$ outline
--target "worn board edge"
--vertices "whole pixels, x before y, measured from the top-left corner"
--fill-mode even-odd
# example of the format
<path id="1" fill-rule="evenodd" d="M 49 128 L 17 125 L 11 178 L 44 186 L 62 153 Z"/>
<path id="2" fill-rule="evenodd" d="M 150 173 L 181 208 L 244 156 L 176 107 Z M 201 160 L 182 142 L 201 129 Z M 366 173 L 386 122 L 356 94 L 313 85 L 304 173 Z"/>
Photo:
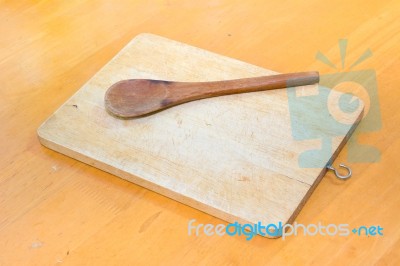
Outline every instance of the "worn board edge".
<path id="1" fill-rule="evenodd" d="M 233 222 L 238 222 L 243 224 L 252 223 L 252 222 L 208 205 L 194 199 L 175 192 L 171 190 L 146 180 L 140 177 L 97 160 L 95 158 L 84 155 L 74 150 L 47 139 L 40 133 L 50 119 L 57 111 L 65 106 L 80 90 L 82 88 L 94 78 L 98 72 L 102 71 L 108 64 L 124 50 L 128 47 L 135 38 L 141 35 L 154 35 L 149 33 L 143 33 L 136 36 L 130 41 L 86 82 L 67 100 L 53 113 L 45 120 L 37 130 L 37 133 L 39 141 L 43 146 L 101 170 L 109 173 L 130 182 L 177 201 L 183 204 L 191 207 L 230 223 Z M 320 173 L 311 186 L 297 207 L 292 214 L 284 224 L 292 224 L 320 182 L 327 172 L 327 168 L 322 168 Z M 356 120 L 342 140 L 333 154 L 327 164 L 332 163 L 336 158 L 351 136 L 361 120 L 364 112 L 364 105 L 363 108 Z M 199 48 L 210 53 L 233 60 L 242 62 L 242 61 L 229 57 L 214 53 L 205 49 Z M 266 238 L 277 238 L 281 236 L 273 236 L 267 235 Z M 156 35 L 154 36 L 165 38 L 160 36 Z M 170 40 L 176 42 L 178 41 Z"/>
<path id="2" fill-rule="evenodd" d="M 328 170 L 326 167 L 322 169 L 320 173 L 311 186 L 304 197 L 287 222 L 288 224 L 292 224 L 306 203 L 323 178 L 326 174 Z M 348 132 L 332 155 L 330 159 L 327 163 L 327 166 L 333 164 L 333 163 L 336 159 L 341 151 L 344 147 L 356 129 L 358 125 L 361 121 L 364 115 L 364 105 L 355 122 L 353 124 Z M 341 180 L 341 182 L 346 182 L 345 180 Z"/>

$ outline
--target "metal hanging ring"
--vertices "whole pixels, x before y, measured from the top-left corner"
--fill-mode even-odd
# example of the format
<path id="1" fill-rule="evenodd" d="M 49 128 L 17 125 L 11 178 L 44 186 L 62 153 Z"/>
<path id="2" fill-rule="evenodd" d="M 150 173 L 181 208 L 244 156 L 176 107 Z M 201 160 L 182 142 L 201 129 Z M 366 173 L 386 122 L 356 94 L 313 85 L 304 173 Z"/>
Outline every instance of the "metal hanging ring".
<path id="1" fill-rule="evenodd" d="M 342 175 L 336 170 L 338 169 L 336 169 L 330 165 L 327 166 L 327 169 L 334 171 L 335 174 L 337 178 L 344 180 L 345 180 L 351 177 L 352 175 L 352 170 L 347 166 L 343 164 L 339 164 L 340 167 L 345 168 L 348 172 L 348 174 L 346 175 Z"/>

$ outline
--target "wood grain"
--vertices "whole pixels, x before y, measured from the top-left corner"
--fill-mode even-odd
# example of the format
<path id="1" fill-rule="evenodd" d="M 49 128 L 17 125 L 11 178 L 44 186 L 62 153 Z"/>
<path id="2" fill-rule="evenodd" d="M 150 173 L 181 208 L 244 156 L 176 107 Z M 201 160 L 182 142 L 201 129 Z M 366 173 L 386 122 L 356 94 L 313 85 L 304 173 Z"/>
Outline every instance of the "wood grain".
<path id="1" fill-rule="evenodd" d="M 229 78 L 224 89 L 232 90 L 231 82 L 237 85 L 237 79 L 246 81 L 238 84 L 256 84 L 250 88 L 258 88 L 260 76 L 274 72 L 151 34 L 140 34 L 126 46 L 38 129 L 39 139 L 45 146 L 111 173 L 229 222 L 276 224 L 292 222 L 326 171 L 325 166 L 334 160 L 341 148 L 354 130 L 362 115 L 363 104 L 350 116 L 333 108 L 333 104 L 322 101 L 313 101 L 297 106 L 294 99 L 289 100 L 287 90 L 271 90 L 206 99 L 181 105 L 150 116 L 124 121 L 108 115 L 103 102 L 107 89 L 120 78 L 139 80 L 149 77 L 154 80 L 193 80 L 196 88 L 200 84 L 222 79 L 222 75 Z M 296 139 L 296 134 L 291 128 L 294 121 L 310 120 L 310 127 L 304 126 L 304 130 L 316 132 L 320 138 L 336 137 L 337 141 L 332 146 L 332 150 L 307 159 L 307 163 L 313 167 L 300 166 L 300 157 L 303 152 L 321 149 L 317 143 L 305 143 Z M 312 72 L 307 74 L 295 74 L 297 80 L 287 80 L 287 75 L 271 75 L 273 82 L 265 76 L 260 79 L 273 86 L 313 81 L 319 76 Z M 319 89 L 317 84 L 288 88 L 292 92 L 298 95 Z M 167 60 L 169 67 L 178 71 L 165 76 L 159 68 Z M 346 120 L 346 124 L 338 126 L 336 120 L 328 120 L 330 116 Z M 290 112 L 289 104 L 296 105 L 301 111 Z M 191 58 L 184 61 L 180 58 Z M 334 110 L 331 114 L 327 109 Z"/>
<path id="2" fill-rule="evenodd" d="M 319 72 L 303 72 L 299 73 L 291 73 L 260 77 L 208 82 L 183 82 L 159 80 L 147 79 L 132 79 L 119 81 L 111 86 L 105 93 L 105 106 L 110 113 L 118 117 L 125 118 L 133 118 L 151 114 L 183 103 L 208 98 L 233 94 L 253 92 L 275 89 L 281 89 L 291 87 L 309 85 L 318 83 L 319 79 Z"/>
<path id="3" fill-rule="evenodd" d="M 332 1 L 284 2 L 275 0 L 247 2 L 217 1 L 165 1 L 158 4 L 148 1 L 127 1 L 109 2 L 108 1 L 3 1 L 0 5 L 0 41 L 1 45 L 0 54 L 0 148 L 0 265 L 94 265 L 204 264 L 221 265 L 398 265 L 400 250 L 399 208 L 400 204 L 399 159 L 400 144 L 399 137 L 400 114 L 397 110 L 400 96 L 396 88 L 400 81 L 400 34 L 400 4 L 396 1 Z M 196 219 L 198 223 L 219 224 L 223 221 L 72 159 L 43 147 L 37 139 L 36 130 L 52 113 L 70 97 L 135 36 L 142 32 L 150 32 L 283 73 L 318 69 L 322 75 L 342 72 L 342 66 L 337 39 L 348 38 L 347 51 L 343 71 L 349 71 L 349 67 L 369 48 L 373 55 L 352 70 L 372 69 L 376 73 L 382 128 L 371 132 L 355 132 L 350 140 L 375 147 L 380 151 L 380 161 L 359 164 L 347 160 L 347 145 L 334 164 L 344 162 L 353 168 L 353 177 L 345 182 L 339 182 L 330 172 L 323 178 L 295 221 L 302 223 L 348 223 L 353 226 L 378 224 L 384 227 L 384 238 L 351 236 L 341 238 L 321 236 L 308 237 L 301 235 L 283 241 L 259 237 L 247 242 L 243 237 L 187 236 L 187 226 L 189 219 Z M 337 69 L 315 60 L 317 51 L 323 52 Z M 160 66 L 165 77 L 175 71 L 166 63 Z M 363 150 L 353 149 L 353 156 L 361 155 Z"/>

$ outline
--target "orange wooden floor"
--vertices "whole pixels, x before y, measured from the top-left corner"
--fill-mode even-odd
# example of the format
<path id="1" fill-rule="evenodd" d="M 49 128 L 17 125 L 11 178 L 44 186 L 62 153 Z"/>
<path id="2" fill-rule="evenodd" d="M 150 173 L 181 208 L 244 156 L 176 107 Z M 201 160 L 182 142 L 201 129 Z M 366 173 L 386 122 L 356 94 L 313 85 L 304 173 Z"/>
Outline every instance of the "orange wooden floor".
<path id="1" fill-rule="evenodd" d="M 308 1 L 300 4 L 293 1 L 206 1 L 166 1 L 37 1 L 2 1 L 0 5 L 0 265 L 51 265 L 64 263 L 74 265 L 138 265 L 161 264 L 264 265 L 270 263 L 276 265 L 328 264 L 339 265 L 400 264 L 400 130 L 399 93 L 400 79 L 400 1 Z M 348 163 L 346 148 L 334 163 L 347 162 L 353 169 L 354 177 L 345 182 L 340 182 L 330 173 L 324 178 L 298 217 L 297 222 L 305 224 L 318 223 L 347 223 L 353 226 L 378 225 L 384 228 L 384 236 L 357 236 L 351 233 L 348 237 L 300 236 L 274 240 L 258 237 L 246 242 L 245 237 L 213 236 L 187 236 L 188 220 L 195 219 L 200 223 L 219 224 L 223 221 L 47 149 L 39 144 L 35 129 L 126 44 L 130 39 L 142 32 L 153 33 L 280 72 L 318 70 L 323 74 L 343 72 L 366 50 L 372 51 L 372 55 L 353 70 L 373 69 L 377 76 L 382 127 L 370 133 L 358 132 L 357 141 L 374 147 L 380 151 L 380 161 L 373 163 Z M 338 39 L 348 39 L 345 67 L 341 68 L 341 58 L 338 46 Z M 315 59 L 319 50 L 338 68 L 334 69 Z"/>

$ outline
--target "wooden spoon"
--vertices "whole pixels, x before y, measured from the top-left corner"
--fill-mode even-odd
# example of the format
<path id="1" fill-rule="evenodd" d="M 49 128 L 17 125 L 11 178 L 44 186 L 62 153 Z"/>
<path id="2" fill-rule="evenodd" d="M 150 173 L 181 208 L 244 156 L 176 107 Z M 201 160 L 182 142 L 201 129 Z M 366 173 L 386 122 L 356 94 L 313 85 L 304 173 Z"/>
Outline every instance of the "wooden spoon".
<path id="1" fill-rule="evenodd" d="M 145 79 L 133 79 L 120 81 L 111 86 L 107 91 L 105 95 L 105 105 L 108 111 L 114 115 L 123 118 L 131 118 L 145 115 L 187 102 L 207 98 L 231 94 L 251 92 L 275 89 L 313 84 L 319 82 L 319 72 L 301 72 L 299 73 L 294 73 L 230 80 L 207 82 L 181 82 Z"/>

